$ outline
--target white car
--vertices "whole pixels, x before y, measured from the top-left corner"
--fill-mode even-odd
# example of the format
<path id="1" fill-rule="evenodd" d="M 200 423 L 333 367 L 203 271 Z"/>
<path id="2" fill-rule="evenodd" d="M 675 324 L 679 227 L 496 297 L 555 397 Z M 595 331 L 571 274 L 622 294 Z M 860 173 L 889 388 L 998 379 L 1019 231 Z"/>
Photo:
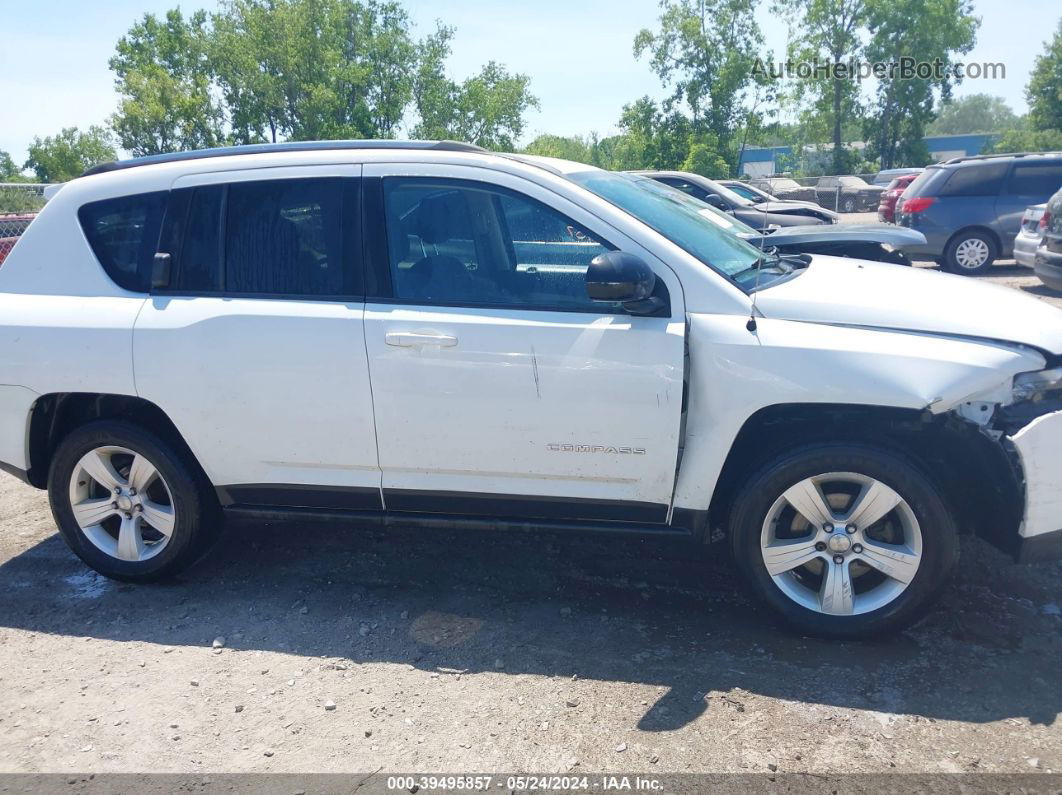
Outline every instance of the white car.
<path id="1" fill-rule="evenodd" d="M 979 533 L 1024 561 L 1059 555 L 1062 543 L 1062 312 L 1016 291 L 927 271 L 818 255 L 777 259 L 737 238 L 668 187 L 574 163 L 499 154 L 451 143 L 336 142 L 258 146 L 152 157 L 99 167 L 59 190 L 15 246 L 0 273 L 0 456 L 4 469 L 49 492 L 57 526 L 75 554 L 105 576 L 143 582 L 174 574 L 203 554 L 225 514 L 346 517 L 356 524 L 478 525 L 683 535 L 700 542 L 724 540 L 754 591 L 799 631 L 837 637 L 869 636 L 901 628 L 925 613 L 957 563 L 959 533 Z"/>
<path id="2" fill-rule="evenodd" d="M 1037 249 L 1042 239 L 1044 230 L 1041 221 L 1046 210 L 1046 203 L 1028 207 L 1023 214 L 1020 230 L 1014 239 L 1013 254 L 1016 263 L 1028 267 L 1034 267 Z"/>

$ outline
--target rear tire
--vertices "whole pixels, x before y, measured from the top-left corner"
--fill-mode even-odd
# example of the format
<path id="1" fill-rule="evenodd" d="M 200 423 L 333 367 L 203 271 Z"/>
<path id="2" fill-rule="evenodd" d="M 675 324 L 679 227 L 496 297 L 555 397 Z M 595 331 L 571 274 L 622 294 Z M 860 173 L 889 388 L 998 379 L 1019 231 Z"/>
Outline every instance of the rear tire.
<path id="1" fill-rule="evenodd" d="M 857 209 L 856 199 L 853 197 L 847 197 L 842 200 L 841 209 L 840 211 L 844 213 L 854 213 Z"/>
<path id="2" fill-rule="evenodd" d="M 132 582 L 150 582 L 169 578 L 191 565 L 207 550 L 221 526 L 217 501 L 195 464 L 172 445 L 140 427 L 127 422 L 104 420 L 93 422 L 74 431 L 61 442 L 51 461 L 48 488 L 53 515 L 65 542 L 82 561 L 105 577 Z"/>
<path id="3" fill-rule="evenodd" d="M 950 240 L 944 252 L 944 267 L 951 273 L 967 276 L 981 275 L 990 270 L 998 254 L 998 245 L 988 233 L 972 230 L 959 233 Z"/>
<path id="4" fill-rule="evenodd" d="M 959 548 L 954 521 L 935 486 L 921 470 L 896 454 L 876 447 L 848 444 L 807 446 L 777 457 L 750 478 L 731 510 L 730 539 L 736 563 L 753 592 L 779 615 L 785 623 L 800 633 L 838 639 L 871 638 L 896 632 L 919 620 L 930 609 L 956 566 Z"/>

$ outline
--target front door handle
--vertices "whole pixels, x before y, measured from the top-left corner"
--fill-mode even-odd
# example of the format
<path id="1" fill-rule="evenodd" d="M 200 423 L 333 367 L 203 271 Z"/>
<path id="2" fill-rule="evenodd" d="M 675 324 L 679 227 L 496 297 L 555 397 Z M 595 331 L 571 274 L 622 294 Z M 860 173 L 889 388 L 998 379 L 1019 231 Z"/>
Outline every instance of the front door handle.
<path id="1" fill-rule="evenodd" d="M 401 347 L 420 347 L 424 346 L 453 347 L 457 345 L 457 337 L 436 332 L 428 331 L 418 331 L 414 332 L 388 332 L 385 336 L 386 345 Z"/>

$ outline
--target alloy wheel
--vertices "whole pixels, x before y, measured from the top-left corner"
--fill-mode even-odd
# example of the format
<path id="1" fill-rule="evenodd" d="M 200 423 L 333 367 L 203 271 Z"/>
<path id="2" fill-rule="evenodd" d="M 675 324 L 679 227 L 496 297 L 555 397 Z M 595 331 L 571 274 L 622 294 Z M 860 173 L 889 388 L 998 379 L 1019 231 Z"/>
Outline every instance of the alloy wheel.
<path id="1" fill-rule="evenodd" d="M 880 609 L 897 599 L 915 577 L 922 559 L 922 533 L 912 508 L 895 490 L 879 480 L 857 473 L 837 472 L 806 478 L 786 490 L 769 509 L 761 531 L 761 552 L 765 568 L 778 588 L 793 601 L 815 612 L 837 616 L 858 615 Z"/>
<path id="2" fill-rule="evenodd" d="M 83 455 L 73 470 L 69 486 L 70 505 L 76 522 L 87 539 L 105 554 L 122 561 L 139 562 L 149 560 L 164 550 L 173 534 L 176 518 L 172 493 L 157 467 L 143 455 L 123 447 L 103 445 Z"/>

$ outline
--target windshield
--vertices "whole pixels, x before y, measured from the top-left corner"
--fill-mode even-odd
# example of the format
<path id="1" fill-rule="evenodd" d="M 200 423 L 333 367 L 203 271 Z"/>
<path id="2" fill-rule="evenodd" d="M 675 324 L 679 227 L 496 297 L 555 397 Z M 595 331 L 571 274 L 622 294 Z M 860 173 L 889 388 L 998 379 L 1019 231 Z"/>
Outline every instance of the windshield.
<path id="1" fill-rule="evenodd" d="M 866 187 L 868 184 L 861 178 L 853 176 L 844 176 L 839 178 L 840 184 L 847 187 Z"/>
<path id="2" fill-rule="evenodd" d="M 790 272 L 791 268 L 776 257 L 771 257 L 742 238 L 759 236 L 755 230 L 730 216 L 678 190 L 643 176 L 595 170 L 568 174 L 568 178 L 635 217 L 713 269 L 727 276 L 745 289 L 766 285 L 777 278 Z"/>
<path id="3" fill-rule="evenodd" d="M 719 195 L 727 200 L 732 204 L 739 206 L 751 206 L 756 203 L 748 198 L 738 193 L 734 190 L 720 183 L 708 180 L 714 190 Z"/>
<path id="4" fill-rule="evenodd" d="M 802 187 L 801 185 L 794 180 L 786 179 L 779 179 L 770 181 L 773 190 L 783 190 L 798 189 Z"/>

